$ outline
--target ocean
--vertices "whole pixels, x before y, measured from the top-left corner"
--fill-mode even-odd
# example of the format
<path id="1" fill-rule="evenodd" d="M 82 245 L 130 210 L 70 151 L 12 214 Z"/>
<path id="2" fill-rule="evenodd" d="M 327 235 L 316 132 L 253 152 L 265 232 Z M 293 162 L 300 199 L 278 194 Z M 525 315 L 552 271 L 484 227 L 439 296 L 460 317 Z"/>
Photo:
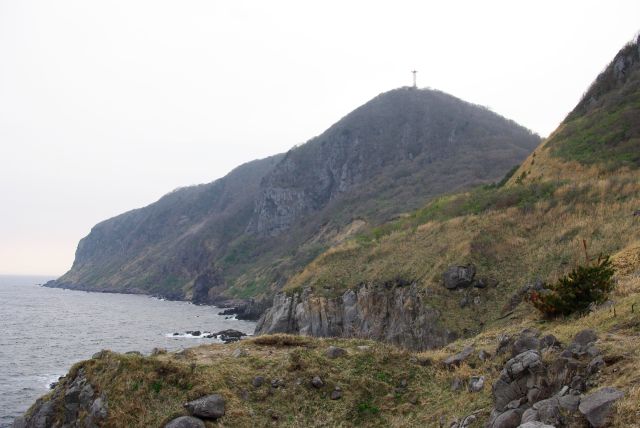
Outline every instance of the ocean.
<path id="1" fill-rule="evenodd" d="M 215 332 L 225 329 L 235 329 L 249 334 L 253 333 L 255 323 L 218 315 L 221 309 L 209 306 L 199 306 L 184 302 L 166 301 L 146 296 L 136 295 L 96 293 L 47 288 L 36 285 L 53 278 L 30 276 L 0 276 L 0 428 L 10 427 L 15 417 L 25 412 L 34 401 L 49 390 L 49 385 L 67 372 L 75 362 L 88 358 L 104 348 L 119 352 L 136 351 L 149 354 L 154 347 L 177 350 L 205 343 L 216 343 L 217 339 L 209 339 L 183 334 L 187 331 Z"/>

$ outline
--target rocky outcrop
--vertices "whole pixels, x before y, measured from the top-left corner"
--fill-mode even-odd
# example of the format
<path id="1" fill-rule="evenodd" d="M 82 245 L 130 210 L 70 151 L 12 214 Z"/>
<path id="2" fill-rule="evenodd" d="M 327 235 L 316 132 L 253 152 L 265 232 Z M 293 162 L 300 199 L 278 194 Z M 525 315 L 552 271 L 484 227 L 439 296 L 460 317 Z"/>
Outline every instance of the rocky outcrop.
<path id="1" fill-rule="evenodd" d="M 551 335 L 538 340 L 538 331 L 526 330 L 515 338 L 501 338 L 498 353 L 508 352 L 509 348 L 514 356 L 507 361 L 492 389 L 494 405 L 487 428 L 515 428 L 521 426 L 542 426 L 547 425 L 556 427 L 573 426 L 577 423 L 583 424 L 582 414 L 593 428 L 604 426 L 615 402 L 623 396 L 622 392 L 612 388 L 603 388 L 593 393 L 584 394 L 588 387 L 593 384 L 590 379 L 604 366 L 604 360 L 595 344 L 597 337 L 593 330 L 583 330 L 576 335 L 572 343 L 564 349 Z M 546 350 L 548 358 L 542 359 L 541 350 Z"/>
<path id="2" fill-rule="evenodd" d="M 315 295 L 307 288 L 301 293 L 289 295 L 283 293 L 276 295 L 272 308 L 267 311 L 259 321 L 256 330 L 256 334 L 289 333 L 320 337 L 355 337 L 379 340 L 416 350 L 427 349 L 442 346 L 455 339 L 455 334 L 441 326 L 439 311 L 429 306 L 429 301 L 425 293 L 414 284 L 403 286 L 382 286 L 366 285 L 356 289 L 347 291 L 339 297 L 331 298 Z"/>
<path id="3" fill-rule="evenodd" d="M 253 216 L 247 228 L 248 232 L 263 235 L 277 235 L 290 228 L 299 220 L 326 207 L 346 194 L 351 200 L 363 193 L 374 199 L 382 197 L 396 200 L 402 204 L 404 209 L 414 204 L 415 196 L 441 193 L 462 185 L 471 177 L 498 177 L 507 171 L 511 162 L 505 150 L 517 152 L 524 148 L 528 151 L 534 148 L 537 137 L 485 109 L 462 101 L 440 91 L 400 88 L 380 95 L 354 111 L 319 136 L 287 153 L 279 165 L 264 178 Z M 390 204 L 391 211 L 379 212 L 384 218 L 397 210 L 397 204 Z M 391 190 L 401 183 L 413 187 L 411 192 L 401 189 Z M 360 204 L 351 206 L 351 213 L 359 215 Z M 488 155 L 497 158 L 489 165 L 485 163 Z M 409 183 L 429 183 L 429 186 L 415 185 Z M 444 181 L 449 182 L 447 189 L 441 187 Z M 501 174 L 495 174 L 495 167 L 501 170 Z M 402 202 L 397 198 L 402 194 Z"/>
<path id="4" fill-rule="evenodd" d="M 52 426 L 81 427 L 93 428 L 98 426 L 107 418 L 109 409 L 106 395 L 98 393 L 96 389 L 87 379 L 83 368 L 79 368 L 72 379 L 63 378 L 54 389 L 51 396 L 40 398 L 25 415 L 16 419 L 13 428 L 47 428 Z"/>

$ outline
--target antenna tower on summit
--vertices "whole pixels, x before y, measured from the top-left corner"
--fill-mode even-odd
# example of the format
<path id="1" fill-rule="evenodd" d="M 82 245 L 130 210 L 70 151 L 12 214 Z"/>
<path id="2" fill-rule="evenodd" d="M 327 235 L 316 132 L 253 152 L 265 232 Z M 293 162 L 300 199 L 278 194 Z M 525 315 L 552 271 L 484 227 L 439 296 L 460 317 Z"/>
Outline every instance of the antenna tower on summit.
<path id="1" fill-rule="evenodd" d="M 417 79 L 416 81 L 417 70 L 413 70 L 412 72 L 413 76 L 413 88 L 417 88 Z"/>

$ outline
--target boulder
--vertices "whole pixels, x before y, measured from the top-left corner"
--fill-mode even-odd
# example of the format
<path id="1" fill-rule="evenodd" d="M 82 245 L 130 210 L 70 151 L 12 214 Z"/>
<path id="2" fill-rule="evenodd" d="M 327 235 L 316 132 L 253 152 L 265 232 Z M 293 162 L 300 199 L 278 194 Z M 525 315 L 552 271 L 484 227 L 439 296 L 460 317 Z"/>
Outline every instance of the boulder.
<path id="1" fill-rule="evenodd" d="M 252 381 L 252 385 L 256 388 L 257 388 L 261 387 L 264 383 L 265 379 L 263 376 L 255 376 Z"/>
<path id="2" fill-rule="evenodd" d="M 322 380 L 319 376 L 315 376 L 311 381 L 311 384 L 313 387 L 318 389 L 323 387 L 324 386 L 324 382 Z"/>
<path id="3" fill-rule="evenodd" d="M 546 424 L 542 422 L 538 421 L 530 421 L 522 424 L 517 427 L 520 428 L 555 428 L 555 426 Z"/>
<path id="4" fill-rule="evenodd" d="M 26 419 L 22 416 L 20 416 L 15 418 L 13 424 L 12 423 L 12 428 L 25 428 L 27 427 L 27 423 Z"/>
<path id="5" fill-rule="evenodd" d="M 484 376 L 474 376 L 469 379 L 468 388 L 469 392 L 478 392 L 482 390 L 484 386 L 485 380 Z"/>
<path id="6" fill-rule="evenodd" d="M 580 403 L 578 409 L 585 417 L 593 427 L 597 428 L 605 426 L 612 411 L 615 402 L 624 396 L 623 392 L 615 388 L 605 387 L 591 394 L 581 397 Z"/>
<path id="7" fill-rule="evenodd" d="M 491 424 L 491 428 L 516 428 L 520 425 L 521 417 L 523 412 L 518 409 L 510 409 L 503 413 L 498 416 Z"/>
<path id="8" fill-rule="evenodd" d="M 205 428 L 205 425 L 203 421 L 194 417 L 190 416 L 182 416 L 172 420 L 167 424 L 166 424 L 164 428 Z"/>
<path id="9" fill-rule="evenodd" d="M 597 336 L 594 330 L 590 329 L 585 329 L 576 334 L 574 338 L 574 343 L 585 347 L 591 343 L 597 341 Z"/>
<path id="10" fill-rule="evenodd" d="M 342 392 L 341 388 L 336 386 L 334 390 L 332 392 L 330 396 L 330 399 L 333 400 L 337 400 L 342 398 Z"/>
<path id="11" fill-rule="evenodd" d="M 540 340 L 536 337 L 532 335 L 528 334 L 521 334 L 514 342 L 512 346 L 512 357 L 513 357 L 526 351 L 532 350 L 536 350 L 540 348 Z"/>
<path id="12" fill-rule="evenodd" d="M 347 351 L 345 349 L 334 346 L 330 346 L 325 350 L 325 355 L 329 358 L 333 359 L 347 355 Z"/>
<path id="13" fill-rule="evenodd" d="M 550 334 L 545 336 L 540 339 L 540 349 L 544 349 L 552 347 L 560 347 L 561 343 L 554 335 Z"/>
<path id="14" fill-rule="evenodd" d="M 544 368 L 542 360 L 538 351 L 532 350 L 528 350 L 507 361 L 498 379 L 493 386 L 493 395 L 496 410 L 500 412 L 505 410 L 514 400 L 521 400 L 526 402 L 529 391 L 533 389 L 539 389 L 535 386 L 539 383 L 538 375 L 542 373 Z"/>
<path id="15" fill-rule="evenodd" d="M 605 362 L 602 356 L 597 356 L 590 361 L 587 367 L 587 372 L 590 374 L 594 374 L 598 372 L 601 368 L 605 366 Z"/>
<path id="16" fill-rule="evenodd" d="M 465 266 L 451 266 L 443 273 L 443 282 L 445 287 L 450 290 L 467 287 L 473 284 L 474 276 L 475 278 L 476 269 L 473 263 Z"/>
<path id="17" fill-rule="evenodd" d="M 444 361 L 444 365 L 447 367 L 459 366 L 459 365 L 474 353 L 474 348 L 471 346 L 467 346 L 460 352 L 449 357 Z"/>
<path id="18" fill-rule="evenodd" d="M 225 400 L 220 394 L 212 394 L 189 402 L 184 404 L 184 407 L 194 416 L 211 419 L 217 419 L 225 415 Z"/>

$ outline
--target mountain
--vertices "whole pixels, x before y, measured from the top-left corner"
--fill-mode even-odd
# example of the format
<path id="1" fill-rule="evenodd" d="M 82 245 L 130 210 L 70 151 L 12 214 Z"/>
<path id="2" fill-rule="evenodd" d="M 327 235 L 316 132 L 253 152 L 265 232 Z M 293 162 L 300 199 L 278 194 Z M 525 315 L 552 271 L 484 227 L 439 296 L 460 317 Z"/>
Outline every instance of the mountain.
<path id="1" fill-rule="evenodd" d="M 246 164 L 213 183 L 176 190 L 149 206 L 126 213 L 98 224 L 79 243 L 71 270 L 49 286 L 102 291 L 146 293 L 177 299 L 189 299 L 199 303 L 212 303 L 231 298 L 241 299 L 270 296 L 291 276 L 328 247 L 349 237 L 366 225 L 377 224 L 419 207 L 431 198 L 442 193 L 500 179 L 509 169 L 523 160 L 539 142 L 539 138 L 528 130 L 486 109 L 438 91 L 401 88 L 381 94 L 346 116 L 320 135 L 284 154 Z"/>
<path id="2" fill-rule="evenodd" d="M 354 237 L 327 250 L 288 280 L 283 292 L 275 296 L 272 307 L 259 321 L 257 332 L 262 334 L 281 332 L 325 336 L 374 338 L 412 349 L 436 348 L 459 337 L 471 338 L 503 318 L 525 319 L 532 307 L 520 303 L 527 290 L 543 282 L 552 282 L 589 257 L 605 254 L 612 255 L 636 247 L 640 239 L 640 156 L 640 46 L 637 40 L 622 49 L 594 82 L 583 98 L 552 135 L 533 151 L 517 170 L 498 184 L 440 196 L 402 218 L 362 228 Z"/>
<path id="3" fill-rule="evenodd" d="M 100 351 L 91 360 L 79 362 L 13 426 L 18 427 L 76 425 L 133 426 L 201 426 L 218 423 L 225 426 L 435 426 L 500 428 L 511 427 L 630 427 L 638 425 L 640 346 L 640 166 L 635 159 L 640 147 L 636 132 L 640 106 L 637 100 L 640 81 L 640 39 L 623 48 L 557 130 L 532 153 L 519 168 L 498 183 L 439 196 L 413 212 L 380 224 L 366 223 L 352 235 L 334 244 L 289 280 L 259 324 L 261 333 L 283 331 L 311 336 L 343 336 L 331 339 L 268 333 L 229 345 L 205 345 L 172 353 L 157 349 L 151 356 Z M 544 319 L 522 297 L 530 288 L 557 278 L 600 253 L 612 255 L 616 286 L 607 303 L 589 308 L 589 313 Z M 305 202 L 290 212 L 269 211 L 263 223 L 256 221 L 272 193 L 261 188 L 246 228 L 264 236 L 282 236 L 318 208 Z M 298 195 L 295 185 L 283 183 L 282 187 Z M 264 178 L 263 185 L 273 186 L 274 178 Z M 209 412 L 202 412 L 203 402 L 211 403 Z M 371 340 L 380 339 L 414 351 Z"/>

